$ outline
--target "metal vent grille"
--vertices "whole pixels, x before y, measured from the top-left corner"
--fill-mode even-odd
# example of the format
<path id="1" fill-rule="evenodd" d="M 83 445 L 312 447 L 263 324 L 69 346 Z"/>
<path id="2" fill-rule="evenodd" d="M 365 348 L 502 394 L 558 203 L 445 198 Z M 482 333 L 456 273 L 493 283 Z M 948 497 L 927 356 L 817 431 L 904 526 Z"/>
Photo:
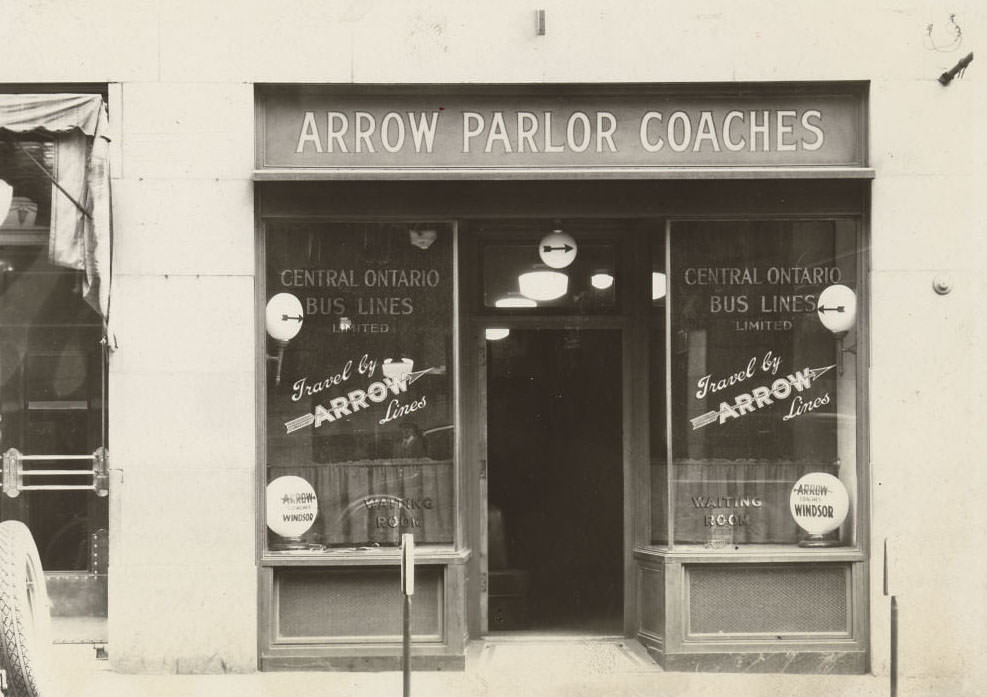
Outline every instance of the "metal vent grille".
<path id="1" fill-rule="evenodd" d="M 722 633 L 727 634 L 849 632 L 848 605 L 849 568 L 845 566 L 776 565 L 752 567 L 730 566 L 693 566 L 688 568 L 690 634 Z"/>
<path id="2" fill-rule="evenodd" d="M 402 602 L 397 568 L 320 570 L 306 569 L 279 569 L 276 573 L 276 629 L 279 642 L 294 639 L 318 639 L 325 642 L 370 640 L 400 641 Z M 411 619 L 415 640 L 435 640 L 441 629 L 442 571 L 440 567 L 420 566 L 416 568 L 416 585 Z"/>

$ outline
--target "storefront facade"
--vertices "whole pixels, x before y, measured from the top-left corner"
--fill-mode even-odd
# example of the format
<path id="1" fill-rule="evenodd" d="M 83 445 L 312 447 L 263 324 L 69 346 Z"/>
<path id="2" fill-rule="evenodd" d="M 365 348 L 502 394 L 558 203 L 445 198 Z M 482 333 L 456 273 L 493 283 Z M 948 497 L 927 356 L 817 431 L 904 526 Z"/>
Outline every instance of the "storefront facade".
<path id="1" fill-rule="evenodd" d="M 191 19 L 210 25 L 205 8 L 137 5 L 101 11 L 134 29 L 128 40 L 101 33 L 83 49 L 87 60 L 43 60 L 2 75 L 3 94 L 98 93 L 107 104 L 113 239 L 112 300 L 93 367 L 98 396 L 61 400 L 105 406 L 103 442 L 109 466 L 104 515 L 109 564 L 75 569 L 105 585 L 105 642 L 115 671 L 394 670 L 400 661 L 399 535 L 415 534 L 419 573 L 412 621 L 416 667 L 462 670 L 471 641 L 563 635 L 637 641 L 665 670 L 898 674 L 964 691 L 982 645 L 984 520 L 981 510 L 955 503 L 985 484 L 979 467 L 980 321 L 983 197 L 976 67 L 941 84 L 983 26 L 981 12 L 855 7 L 852 27 L 824 2 L 805 8 L 816 40 L 805 43 L 767 8 L 711 8 L 709 15 L 634 3 L 590 19 L 552 7 L 542 34 L 526 5 L 472 13 L 442 3 L 283 17 L 260 4 L 209 39 L 188 34 Z M 67 27 L 64 15 L 40 8 L 38 27 Z M 11 67 L 22 44 L 13 38 L 0 53 Z M 875 48 L 874 29 L 896 42 Z"/>
<path id="2" fill-rule="evenodd" d="M 634 637 L 667 669 L 711 669 L 750 664 L 768 670 L 863 672 L 867 666 L 867 521 L 858 483 L 867 481 L 865 439 L 866 389 L 856 378 L 864 351 L 866 279 L 867 241 L 866 85 L 821 85 L 506 87 L 389 89 L 258 87 L 258 181 L 269 377 L 261 402 L 266 405 L 268 543 L 261 559 L 261 595 L 271 594 L 262 618 L 262 666 L 393 662 L 396 638 L 367 620 L 367 598 L 379 607 L 393 583 L 399 533 L 414 533 L 424 575 L 419 644 L 423 662 L 462 664 L 465 640 L 511 631 Z M 810 539 L 794 489 L 827 493 L 827 484 L 843 497 L 809 496 L 803 504 L 829 520 L 825 538 Z M 333 597 L 343 616 L 310 612 L 316 597 Z M 829 309 L 820 298 L 830 286 L 850 295 Z M 828 311 L 844 320 L 837 336 L 822 323 Z"/>

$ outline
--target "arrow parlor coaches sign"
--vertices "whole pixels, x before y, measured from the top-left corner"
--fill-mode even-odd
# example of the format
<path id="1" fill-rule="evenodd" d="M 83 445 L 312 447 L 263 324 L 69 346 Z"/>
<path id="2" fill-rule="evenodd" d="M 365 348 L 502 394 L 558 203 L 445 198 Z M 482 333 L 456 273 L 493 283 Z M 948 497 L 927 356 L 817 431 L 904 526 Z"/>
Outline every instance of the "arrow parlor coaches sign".
<path id="1" fill-rule="evenodd" d="M 502 171 L 518 174 L 542 172 L 562 176 L 567 172 L 591 172 L 660 177 L 667 170 L 683 177 L 680 169 L 734 169 L 739 177 L 761 168 L 823 168 L 827 176 L 865 176 L 864 103 L 862 89 L 840 86 L 823 91 L 818 87 L 796 86 L 754 89 L 692 88 L 687 92 L 649 85 L 589 89 L 546 87 L 443 89 L 424 86 L 413 91 L 388 88 L 279 87 L 263 90 L 258 109 L 259 143 L 257 178 L 331 178 L 337 176 L 422 174 L 487 175 Z"/>

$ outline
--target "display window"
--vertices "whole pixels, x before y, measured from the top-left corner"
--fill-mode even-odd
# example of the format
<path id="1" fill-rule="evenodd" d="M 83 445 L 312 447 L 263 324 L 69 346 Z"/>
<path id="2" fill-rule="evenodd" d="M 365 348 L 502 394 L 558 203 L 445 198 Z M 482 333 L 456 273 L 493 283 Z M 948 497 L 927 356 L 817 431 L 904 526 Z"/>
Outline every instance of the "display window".
<path id="1" fill-rule="evenodd" d="M 273 552 L 313 551 L 398 545 L 402 533 L 413 533 L 418 544 L 453 544 L 455 525 L 453 367 L 454 227 L 443 222 L 270 222 L 266 226 L 266 281 L 267 379 L 266 384 L 268 549 Z"/>
<path id="2" fill-rule="evenodd" d="M 667 291 L 656 304 L 652 335 L 652 408 L 667 428 L 652 428 L 653 544 L 701 545 L 710 548 L 758 544 L 817 547 L 855 544 L 857 458 L 857 349 L 861 332 L 857 315 L 861 244 L 856 222 L 841 220 L 673 221 L 662 250 L 656 244 L 656 267 L 668 265 Z M 653 377 L 667 374 L 666 389 Z M 667 412 L 661 409 L 664 398 L 669 400 Z"/>
<path id="3" fill-rule="evenodd" d="M 67 248 L 52 231 L 58 207 L 70 200 L 54 181 L 71 166 L 72 155 L 47 134 L 35 129 L 28 133 L 0 132 L 0 448 L 4 460 L 0 520 L 26 523 L 38 549 L 53 617 L 87 617 L 85 637 L 97 639 L 105 632 L 101 618 L 106 617 L 109 531 L 106 374 L 107 356 L 103 316 L 84 298 L 85 270 L 64 263 L 66 258 L 53 251 Z M 67 220 L 75 231 L 75 217 L 62 216 Z"/>

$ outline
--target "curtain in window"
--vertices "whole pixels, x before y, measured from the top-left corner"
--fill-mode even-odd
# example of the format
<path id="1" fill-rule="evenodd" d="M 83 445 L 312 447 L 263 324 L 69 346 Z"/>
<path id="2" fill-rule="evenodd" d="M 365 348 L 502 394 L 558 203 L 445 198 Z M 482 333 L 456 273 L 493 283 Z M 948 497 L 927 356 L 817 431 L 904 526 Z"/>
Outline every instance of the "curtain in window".
<path id="1" fill-rule="evenodd" d="M 101 95 L 83 94 L 1 94 L 0 99 L 0 131 L 11 133 L 44 133 L 54 136 L 57 150 L 56 160 L 57 166 L 52 191 L 52 217 L 49 241 L 49 258 L 52 263 L 84 272 L 83 296 L 107 321 L 109 314 L 112 249 L 108 149 L 109 142 L 106 106 Z"/>

